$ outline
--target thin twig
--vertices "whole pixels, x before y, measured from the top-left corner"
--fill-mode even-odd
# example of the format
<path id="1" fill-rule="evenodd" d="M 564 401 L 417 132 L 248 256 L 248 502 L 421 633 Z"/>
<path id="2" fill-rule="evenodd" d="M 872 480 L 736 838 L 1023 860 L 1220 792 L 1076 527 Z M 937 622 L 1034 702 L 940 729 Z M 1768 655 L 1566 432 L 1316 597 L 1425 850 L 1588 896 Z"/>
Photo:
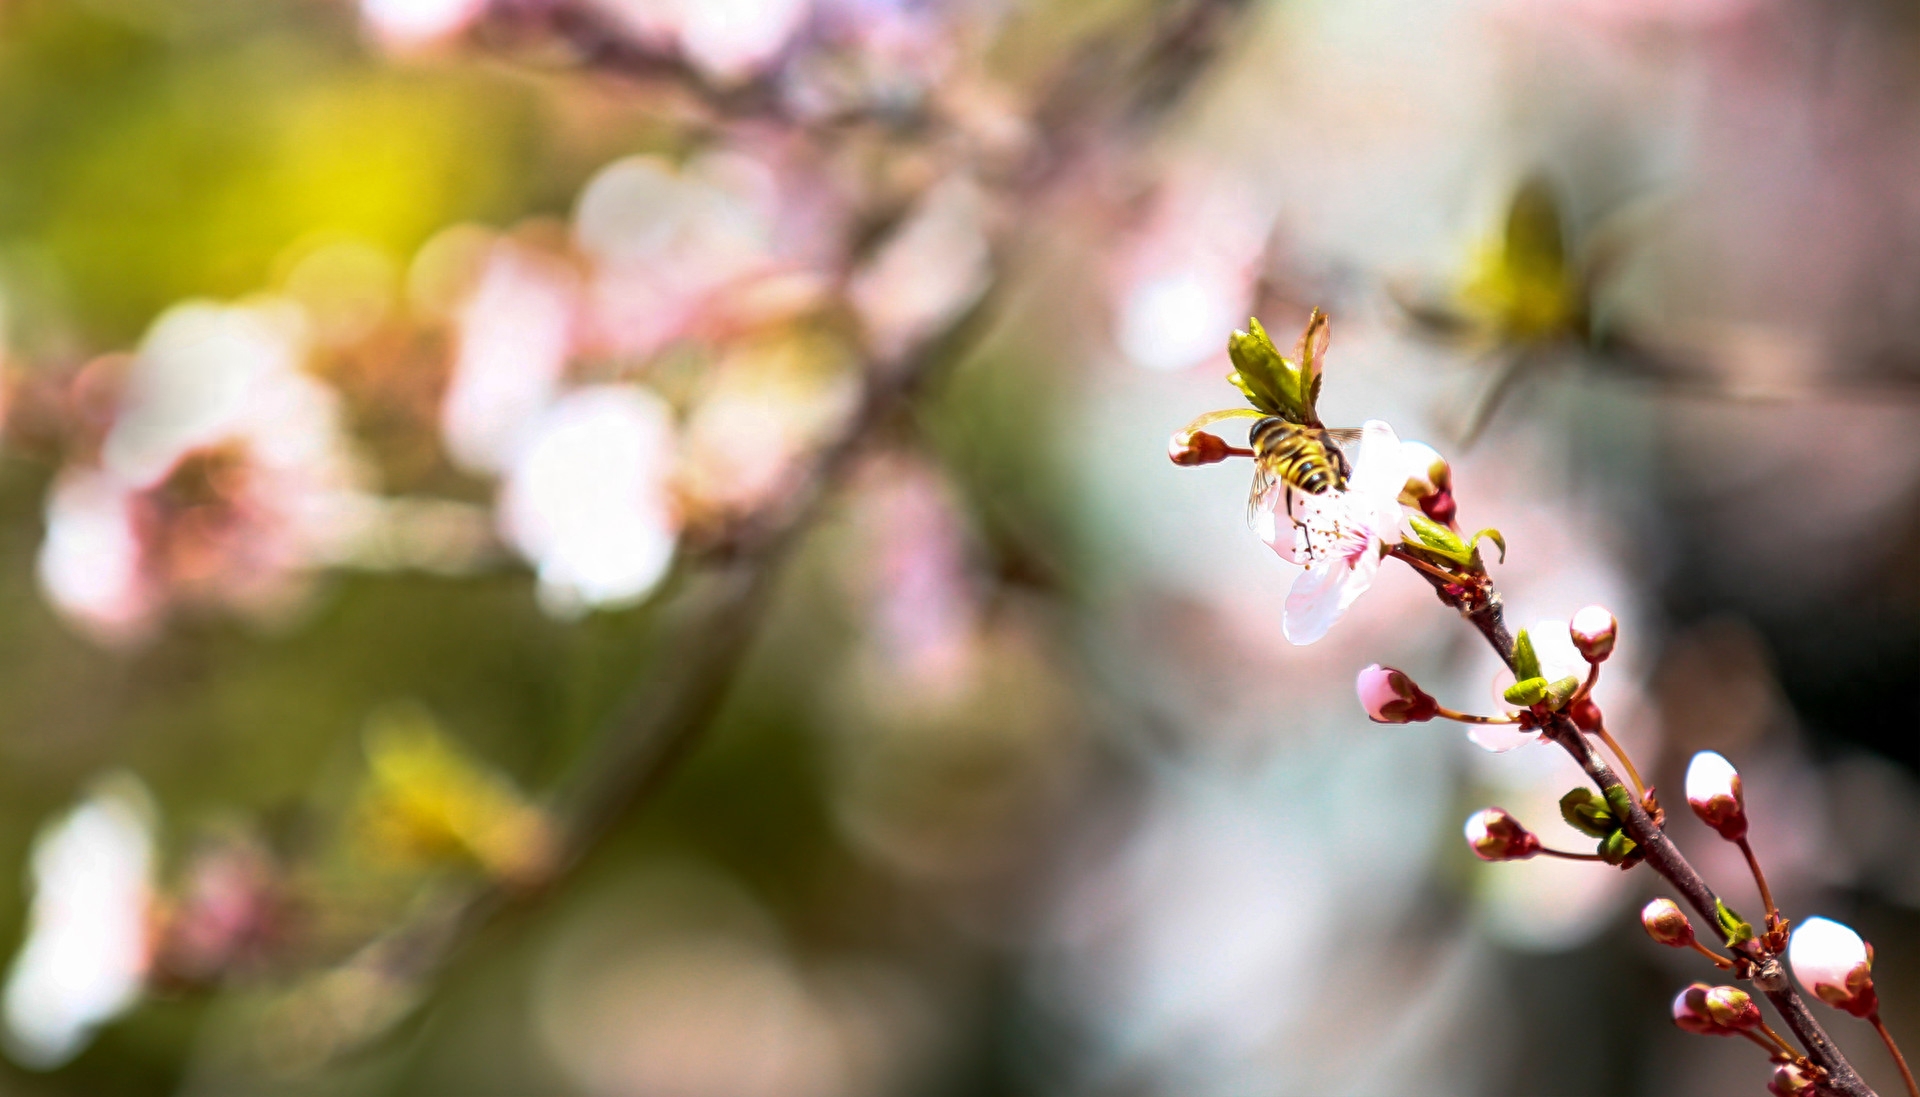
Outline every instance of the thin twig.
<path id="1" fill-rule="evenodd" d="M 1876 1011 L 1867 1018 L 1879 1034 L 1887 1049 L 1894 1059 L 1901 1073 L 1910 1097 L 1920 1097 L 1920 1085 L 1916 1085 L 1915 1078 L 1899 1048 Z"/>
<path id="2" fill-rule="evenodd" d="M 1737 844 L 1744 856 L 1751 871 L 1766 909 L 1769 930 L 1778 924 L 1780 917 L 1764 873 L 1746 837 L 1738 839 Z"/>
<path id="3" fill-rule="evenodd" d="M 1596 726 L 1594 734 L 1605 743 L 1629 775 L 1637 797 L 1645 797 L 1646 786 L 1631 758 L 1620 744 L 1606 729 L 1603 722 Z"/>

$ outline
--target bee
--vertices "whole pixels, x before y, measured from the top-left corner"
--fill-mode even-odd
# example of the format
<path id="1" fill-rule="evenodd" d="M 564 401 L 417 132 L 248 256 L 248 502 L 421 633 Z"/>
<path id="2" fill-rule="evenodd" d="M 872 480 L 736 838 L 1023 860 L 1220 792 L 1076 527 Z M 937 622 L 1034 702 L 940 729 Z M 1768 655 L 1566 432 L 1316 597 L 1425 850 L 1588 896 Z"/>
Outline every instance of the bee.
<path id="1" fill-rule="evenodd" d="M 1358 443 L 1364 433 L 1359 429 L 1331 429 L 1318 426 L 1304 426 L 1276 416 L 1259 419 L 1249 430 L 1249 443 L 1254 461 L 1254 477 L 1248 504 L 1249 521 L 1259 527 L 1265 514 L 1276 508 L 1275 492 L 1286 489 L 1285 512 L 1292 517 L 1295 493 L 1316 496 L 1345 490 L 1352 467 L 1344 448 Z"/>

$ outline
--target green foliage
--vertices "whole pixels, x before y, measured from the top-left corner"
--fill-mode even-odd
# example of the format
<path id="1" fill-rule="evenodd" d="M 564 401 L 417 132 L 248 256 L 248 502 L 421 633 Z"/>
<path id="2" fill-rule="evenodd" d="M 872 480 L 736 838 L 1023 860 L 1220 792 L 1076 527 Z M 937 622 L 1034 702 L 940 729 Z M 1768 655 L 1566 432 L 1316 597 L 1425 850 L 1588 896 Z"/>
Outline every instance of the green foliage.
<path id="1" fill-rule="evenodd" d="M 1572 827 L 1591 837 L 1604 839 L 1618 828 L 1618 819 L 1610 809 L 1604 799 L 1596 795 L 1591 788 L 1581 786 L 1571 790 L 1560 799 L 1559 804 L 1563 819 Z"/>
<path id="2" fill-rule="evenodd" d="M 1463 568 L 1474 571 L 1483 570 L 1483 562 L 1478 549 L 1479 541 L 1489 539 L 1500 547 L 1502 561 L 1506 550 L 1504 538 L 1497 529 L 1483 529 L 1467 540 L 1447 527 L 1420 514 L 1409 515 L 1409 522 L 1415 536 L 1413 546 L 1431 555 L 1442 558 Z"/>
<path id="3" fill-rule="evenodd" d="M 1505 689 L 1502 695 L 1509 703 L 1523 707 L 1529 707 L 1540 702 L 1548 696 L 1549 684 L 1546 679 L 1538 677 L 1519 680 Z"/>
<path id="4" fill-rule="evenodd" d="M 1752 925 L 1726 905 L 1724 901 L 1716 900 L 1715 917 L 1718 926 L 1730 947 L 1737 947 L 1753 939 L 1755 935 Z"/>
<path id="5" fill-rule="evenodd" d="M 1512 664 L 1516 678 L 1522 680 L 1542 677 L 1542 668 L 1535 648 L 1527 631 L 1523 628 L 1515 638 L 1512 656 Z"/>
<path id="6" fill-rule="evenodd" d="M 1637 849 L 1637 844 L 1627 836 L 1624 830 L 1616 829 L 1605 836 L 1598 845 L 1597 852 L 1607 864 L 1618 866 L 1625 864 L 1629 858 L 1633 856 Z"/>
<path id="7" fill-rule="evenodd" d="M 1303 425 L 1317 424 L 1314 401 L 1318 391 L 1318 362 L 1300 363 L 1284 358 L 1256 317 L 1249 321 L 1249 331 L 1235 331 L 1229 338 L 1229 355 L 1235 369 L 1227 378 L 1259 411 Z"/>

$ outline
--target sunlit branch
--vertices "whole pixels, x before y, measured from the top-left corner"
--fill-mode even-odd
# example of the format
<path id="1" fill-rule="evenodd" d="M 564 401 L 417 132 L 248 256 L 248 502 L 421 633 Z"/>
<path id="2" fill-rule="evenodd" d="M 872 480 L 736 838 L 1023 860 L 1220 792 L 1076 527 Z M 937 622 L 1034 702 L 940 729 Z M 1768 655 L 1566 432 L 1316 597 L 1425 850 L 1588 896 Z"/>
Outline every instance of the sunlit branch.
<path id="1" fill-rule="evenodd" d="M 1764 950 L 1756 937 L 1732 949 L 1750 965 L 1750 980 L 1771 1001 L 1812 1060 L 1826 1072 L 1825 1088 L 1844 1097 L 1876 1097 L 1796 993 L 1778 957 Z M 1719 918 L 1722 901 L 1639 804 L 1628 797 L 1623 825 L 1655 872 L 1667 880 L 1725 941 L 1729 937 Z M 1434 584 L 1444 598 L 1458 607 L 1511 669 L 1515 642 L 1505 623 L 1503 605 L 1498 593 L 1487 589 L 1476 602 L 1465 606 L 1449 591 L 1450 579 Z M 1555 713 L 1542 732 L 1568 752 L 1601 790 L 1626 787 L 1595 752 L 1585 735 L 1563 713 Z"/>

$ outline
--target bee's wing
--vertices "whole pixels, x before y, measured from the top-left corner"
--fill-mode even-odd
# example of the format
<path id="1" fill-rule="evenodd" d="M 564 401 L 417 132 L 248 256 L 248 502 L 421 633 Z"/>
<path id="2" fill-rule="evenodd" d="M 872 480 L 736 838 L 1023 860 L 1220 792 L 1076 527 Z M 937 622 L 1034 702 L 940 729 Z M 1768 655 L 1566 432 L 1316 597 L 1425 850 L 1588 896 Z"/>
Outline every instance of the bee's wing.
<path id="1" fill-rule="evenodd" d="M 1271 540 L 1276 519 L 1275 511 L 1282 501 L 1280 495 L 1287 488 L 1269 462 L 1262 458 L 1255 458 L 1254 463 L 1254 473 L 1247 505 L 1247 521 L 1256 534 L 1267 540 Z"/>

